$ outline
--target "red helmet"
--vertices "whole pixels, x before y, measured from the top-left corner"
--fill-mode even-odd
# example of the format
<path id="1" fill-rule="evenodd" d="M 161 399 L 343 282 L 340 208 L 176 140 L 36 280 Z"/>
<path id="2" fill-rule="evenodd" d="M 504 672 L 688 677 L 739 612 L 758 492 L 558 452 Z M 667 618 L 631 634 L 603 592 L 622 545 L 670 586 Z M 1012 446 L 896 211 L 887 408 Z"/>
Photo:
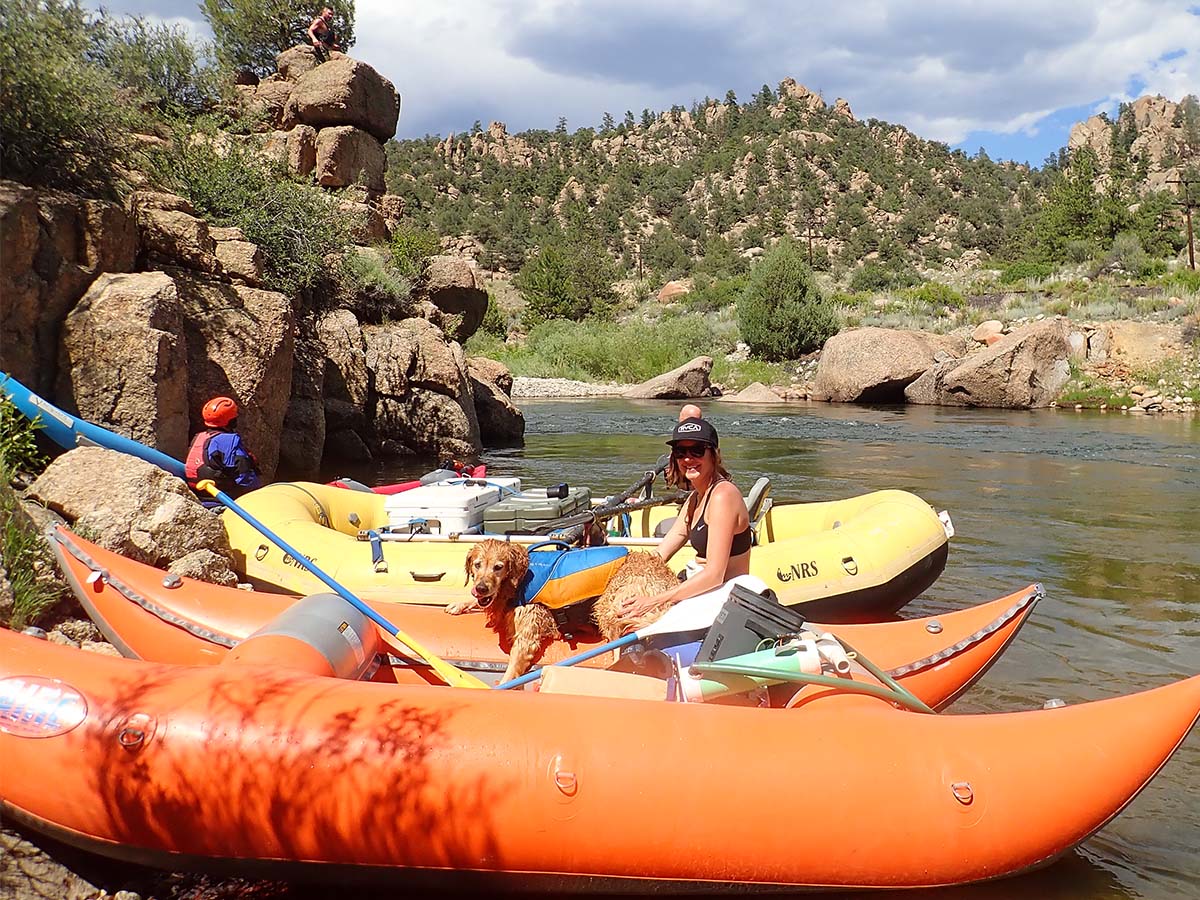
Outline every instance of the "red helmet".
<path id="1" fill-rule="evenodd" d="M 202 412 L 203 423 L 209 426 L 223 428 L 238 417 L 238 407 L 233 399 L 223 396 L 219 396 L 209 400 L 204 406 Z"/>

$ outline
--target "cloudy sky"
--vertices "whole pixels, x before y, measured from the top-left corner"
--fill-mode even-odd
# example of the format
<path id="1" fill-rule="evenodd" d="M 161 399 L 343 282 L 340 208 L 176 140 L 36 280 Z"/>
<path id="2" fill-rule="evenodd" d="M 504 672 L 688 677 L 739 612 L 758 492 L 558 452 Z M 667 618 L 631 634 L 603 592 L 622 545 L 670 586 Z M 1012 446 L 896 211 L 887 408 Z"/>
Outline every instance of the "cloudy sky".
<path id="1" fill-rule="evenodd" d="M 570 129 L 598 124 L 607 110 L 620 120 L 625 110 L 662 109 L 734 90 L 741 100 L 790 76 L 831 101 L 844 96 L 857 116 L 884 119 L 972 153 L 983 146 L 992 157 L 1037 163 L 1064 144 L 1072 123 L 1148 92 L 1176 99 L 1200 91 L 1200 2 L 1194 0 L 881 0 L 782 2 L 771 0 L 447 0 L 432 2 L 356 0 L 358 41 L 351 54 L 378 68 L 404 96 L 398 138 L 466 130 L 476 121 L 504 120 L 510 131 L 552 127 L 565 115 Z M 209 36 L 196 0 L 114 0 L 103 4 L 112 13 L 136 14 L 177 23 Z"/>

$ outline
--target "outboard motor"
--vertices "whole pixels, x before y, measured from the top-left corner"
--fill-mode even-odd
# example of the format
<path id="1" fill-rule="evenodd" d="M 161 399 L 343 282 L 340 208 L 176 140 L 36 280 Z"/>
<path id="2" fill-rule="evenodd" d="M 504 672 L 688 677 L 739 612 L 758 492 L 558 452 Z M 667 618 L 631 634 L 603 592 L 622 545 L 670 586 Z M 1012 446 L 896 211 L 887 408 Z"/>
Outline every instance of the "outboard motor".
<path id="1" fill-rule="evenodd" d="M 377 664 L 377 654 L 381 652 L 381 639 L 374 623 L 337 594 L 321 593 L 304 597 L 234 647 L 222 664 L 266 665 L 304 671 L 311 674 L 355 680 L 368 676 Z"/>

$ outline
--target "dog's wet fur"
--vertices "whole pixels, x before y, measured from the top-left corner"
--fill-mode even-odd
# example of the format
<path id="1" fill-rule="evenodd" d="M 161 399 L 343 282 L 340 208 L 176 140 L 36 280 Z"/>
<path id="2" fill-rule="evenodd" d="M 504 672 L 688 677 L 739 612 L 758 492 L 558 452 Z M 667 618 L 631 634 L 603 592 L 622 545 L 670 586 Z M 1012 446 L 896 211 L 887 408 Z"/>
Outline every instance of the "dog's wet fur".
<path id="1" fill-rule="evenodd" d="M 507 681 L 529 672 L 552 642 L 562 637 L 549 608 L 537 603 L 514 606 L 517 591 L 529 567 L 529 552 L 519 544 L 489 538 L 476 544 L 466 556 L 465 571 L 472 588 L 470 599 L 447 605 L 445 612 L 454 615 L 480 610 L 486 615 L 488 627 L 497 633 L 501 648 L 510 655 L 503 681 Z M 620 612 L 621 603 L 627 598 L 661 593 L 679 583 L 676 577 L 656 552 L 631 551 L 610 580 L 603 594 L 594 602 L 592 614 L 599 631 L 607 642 L 656 620 L 670 604 L 664 604 L 636 620 L 624 618 Z"/>

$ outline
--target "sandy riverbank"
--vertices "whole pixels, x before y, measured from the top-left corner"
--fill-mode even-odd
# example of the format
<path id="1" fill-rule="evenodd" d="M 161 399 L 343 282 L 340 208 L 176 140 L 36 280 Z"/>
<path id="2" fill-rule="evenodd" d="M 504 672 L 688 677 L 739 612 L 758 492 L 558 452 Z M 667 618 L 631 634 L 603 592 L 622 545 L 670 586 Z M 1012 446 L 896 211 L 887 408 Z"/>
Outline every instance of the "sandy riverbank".
<path id="1" fill-rule="evenodd" d="M 512 398 L 517 399 L 611 397 L 620 396 L 632 385 L 616 384 L 596 384 L 566 379 L 548 378 L 515 377 L 513 381 Z"/>

